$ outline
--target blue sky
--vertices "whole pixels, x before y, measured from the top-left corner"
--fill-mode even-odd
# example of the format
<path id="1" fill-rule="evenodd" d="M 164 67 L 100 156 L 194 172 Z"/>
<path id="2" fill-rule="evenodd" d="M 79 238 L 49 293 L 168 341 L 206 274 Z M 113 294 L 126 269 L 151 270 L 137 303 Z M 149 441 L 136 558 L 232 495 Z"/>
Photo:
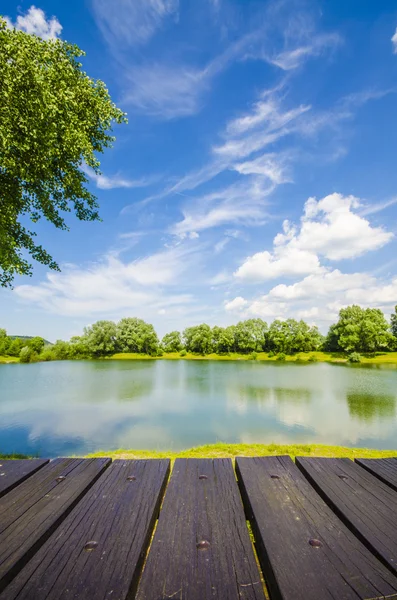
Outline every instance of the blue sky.
<path id="1" fill-rule="evenodd" d="M 101 158 L 102 178 L 90 177 L 90 188 L 99 198 L 103 223 L 82 223 L 69 217 L 70 232 L 59 232 L 43 221 L 37 229 L 40 240 L 62 266 L 62 273 L 51 273 L 37 264 L 32 278 L 17 278 L 13 290 L 0 290 L 0 323 L 11 334 L 42 335 L 51 341 L 81 333 L 84 326 L 97 320 L 136 316 L 152 322 L 160 334 L 202 322 L 227 325 L 244 318 L 303 318 L 325 331 L 343 306 L 354 303 L 381 308 L 389 315 L 397 301 L 397 176 L 396 161 L 397 113 L 397 8 L 394 1 L 352 0 L 319 1 L 189 0 L 72 0 L 66 3 L 43 1 L 35 3 L 2 0 L 0 11 L 13 25 L 46 38 L 60 36 L 85 50 L 84 68 L 91 76 L 105 81 L 115 102 L 128 113 L 129 125 L 116 127 L 116 145 Z"/>

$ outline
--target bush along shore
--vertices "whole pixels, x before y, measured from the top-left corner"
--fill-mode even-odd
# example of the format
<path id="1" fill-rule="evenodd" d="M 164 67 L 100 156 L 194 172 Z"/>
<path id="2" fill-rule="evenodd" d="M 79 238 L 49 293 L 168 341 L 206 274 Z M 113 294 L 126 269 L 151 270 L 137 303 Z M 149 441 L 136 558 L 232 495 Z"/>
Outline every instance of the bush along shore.
<path id="1" fill-rule="evenodd" d="M 358 363 L 369 362 L 397 364 L 397 305 L 389 323 L 381 310 L 354 305 L 340 310 L 338 322 L 331 325 L 327 335 L 323 336 L 316 326 L 312 326 L 301 320 L 288 319 L 284 321 L 276 320 L 269 325 L 261 319 L 248 319 L 227 327 L 213 326 L 203 324 L 186 328 L 183 332 L 175 331 L 168 333 L 160 340 L 153 326 L 138 318 L 124 318 L 118 323 L 102 320 L 86 328 L 82 336 L 73 337 L 69 342 L 59 340 L 53 345 L 39 337 L 27 338 L 8 336 L 5 329 L 0 329 L 0 362 L 15 362 L 28 363 L 38 361 L 115 358 L 215 359 L 232 360 L 238 359 L 312 362 L 321 361 Z"/>

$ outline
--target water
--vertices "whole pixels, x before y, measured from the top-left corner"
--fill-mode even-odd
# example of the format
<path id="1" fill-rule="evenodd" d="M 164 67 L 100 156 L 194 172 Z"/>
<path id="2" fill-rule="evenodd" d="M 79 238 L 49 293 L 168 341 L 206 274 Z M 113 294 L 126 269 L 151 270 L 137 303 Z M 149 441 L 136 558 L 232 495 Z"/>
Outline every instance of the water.
<path id="1" fill-rule="evenodd" d="M 390 449 L 397 449 L 397 369 L 353 367 L 320 363 L 304 365 L 244 362 L 164 361 L 82 361 L 43 363 L 28 365 L 0 365 L 0 452 L 15 452 L 48 456 L 79 454 L 121 448 L 177 450 L 203 444 L 219 442 L 238 443 L 318 443 Z"/>

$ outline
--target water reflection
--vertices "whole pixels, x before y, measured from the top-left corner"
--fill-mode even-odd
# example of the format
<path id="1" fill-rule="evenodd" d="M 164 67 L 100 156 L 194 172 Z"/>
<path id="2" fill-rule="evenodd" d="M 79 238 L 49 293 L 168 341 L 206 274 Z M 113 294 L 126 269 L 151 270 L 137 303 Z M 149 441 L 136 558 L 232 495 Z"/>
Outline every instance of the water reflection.
<path id="1" fill-rule="evenodd" d="M 246 362 L 127 361 L 49 363 L 32 365 L 0 365 L 0 452 L 19 451 L 50 456 L 124 447 L 139 448 L 174 449 L 215 442 L 318 443 L 392 448 L 397 446 L 397 370 L 380 370 L 343 367 L 325 364 L 299 365 Z"/>
<path id="2" fill-rule="evenodd" d="M 396 413 L 396 398 L 393 396 L 354 394 L 347 394 L 347 401 L 350 415 L 363 421 L 370 422 L 376 419 L 383 419 L 388 420 L 395 417 Z"/>

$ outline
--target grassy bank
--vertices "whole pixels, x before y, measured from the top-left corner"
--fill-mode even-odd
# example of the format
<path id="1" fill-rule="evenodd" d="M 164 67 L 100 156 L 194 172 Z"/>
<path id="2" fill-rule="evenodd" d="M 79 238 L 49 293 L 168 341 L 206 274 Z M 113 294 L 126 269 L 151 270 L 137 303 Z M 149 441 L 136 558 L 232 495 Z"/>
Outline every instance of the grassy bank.
<path id="1" fill-rule="evenodd" d="M 17 363 L 19 363 L 19 358 L 8 356 L 1 356 L 0 354 L 0 364 Z"/>
<path id="2" fill-rule="evenodd" d="M 363 449 L 313 444 L 309 445 L 247 444 L 231 444 L 217 443 L 179 451 L 126 450 L 103 451 L 88 455 L 91 457 L 110 457 L 116 459 L 170 458 L 173 460 L 177 458 L 234 458 L 238 456 L 260 456 L 289 455 L 293 458 L 300 456 L 332 457 L 339 458 L 374 458 L 397 457 L 397 450 L 386 451 L 369 449 Z"/>
<path id="3" fill-rule="evenodd" d="M 244 361 L 253 360 L 260 361 L 279 362 L 278 356 L 269 356 L 269 353 L 262 352 L 257 354 L 255 359 L 249 354 L 244 354 L 231 353 L 227 355 L 210 354 L 205 356 L 188 353 L 183 357 L 178 353 L 166 353 L 160 357 L 152 357 L 148 355 L 129 353 L 118 353 L 105 360 L 178 360 L 233 361 L 237 360 Z M 348 359 L 346 355 L 342 353 L 319 352 L 299 353 L 285 357 L 285 362 L 296 362 L 300 363 L 315 362 L 347 363 Z M 365 355 L 361 355 L 361 363 L 366 364 L 393 364 L 397 365 L 397 352 L 392 352 L 388 353 L 378 353 L 374 356 Z"/>
<path id="4" fill-rule="evenodd" d="M 269 356 L 267 352 L 256 353 L 255 359 L 251 354 L 245 354 L 231 353 L 227 355 L 210 354 L 206 356 L 189 353 L 183 356 L 178 353 L 164 353 L 164 355 L 159 357 L 135 353 L 118 353 L 107 358 L 98 360 L 183 360 L 206 361 L 237 361 L 277 362 L 281 362 L 277 356 Z M 306 363 L 324 362 L 331 363 L 348 363 L 348 357 L 343 353 L 333 353 L 318 351 L 319 352 L 298 353 L 294 355 L 287 355 L 283 362 Z M 381 364 L 397 365 L 397 352 L 389 352 L 387 353 L 377 353 L 373 356 L 367 355 L 361 355 L 361 364 Z M 0 356 L 0 364 L 19 363 L 19 358 L 8 356 Z"/>

